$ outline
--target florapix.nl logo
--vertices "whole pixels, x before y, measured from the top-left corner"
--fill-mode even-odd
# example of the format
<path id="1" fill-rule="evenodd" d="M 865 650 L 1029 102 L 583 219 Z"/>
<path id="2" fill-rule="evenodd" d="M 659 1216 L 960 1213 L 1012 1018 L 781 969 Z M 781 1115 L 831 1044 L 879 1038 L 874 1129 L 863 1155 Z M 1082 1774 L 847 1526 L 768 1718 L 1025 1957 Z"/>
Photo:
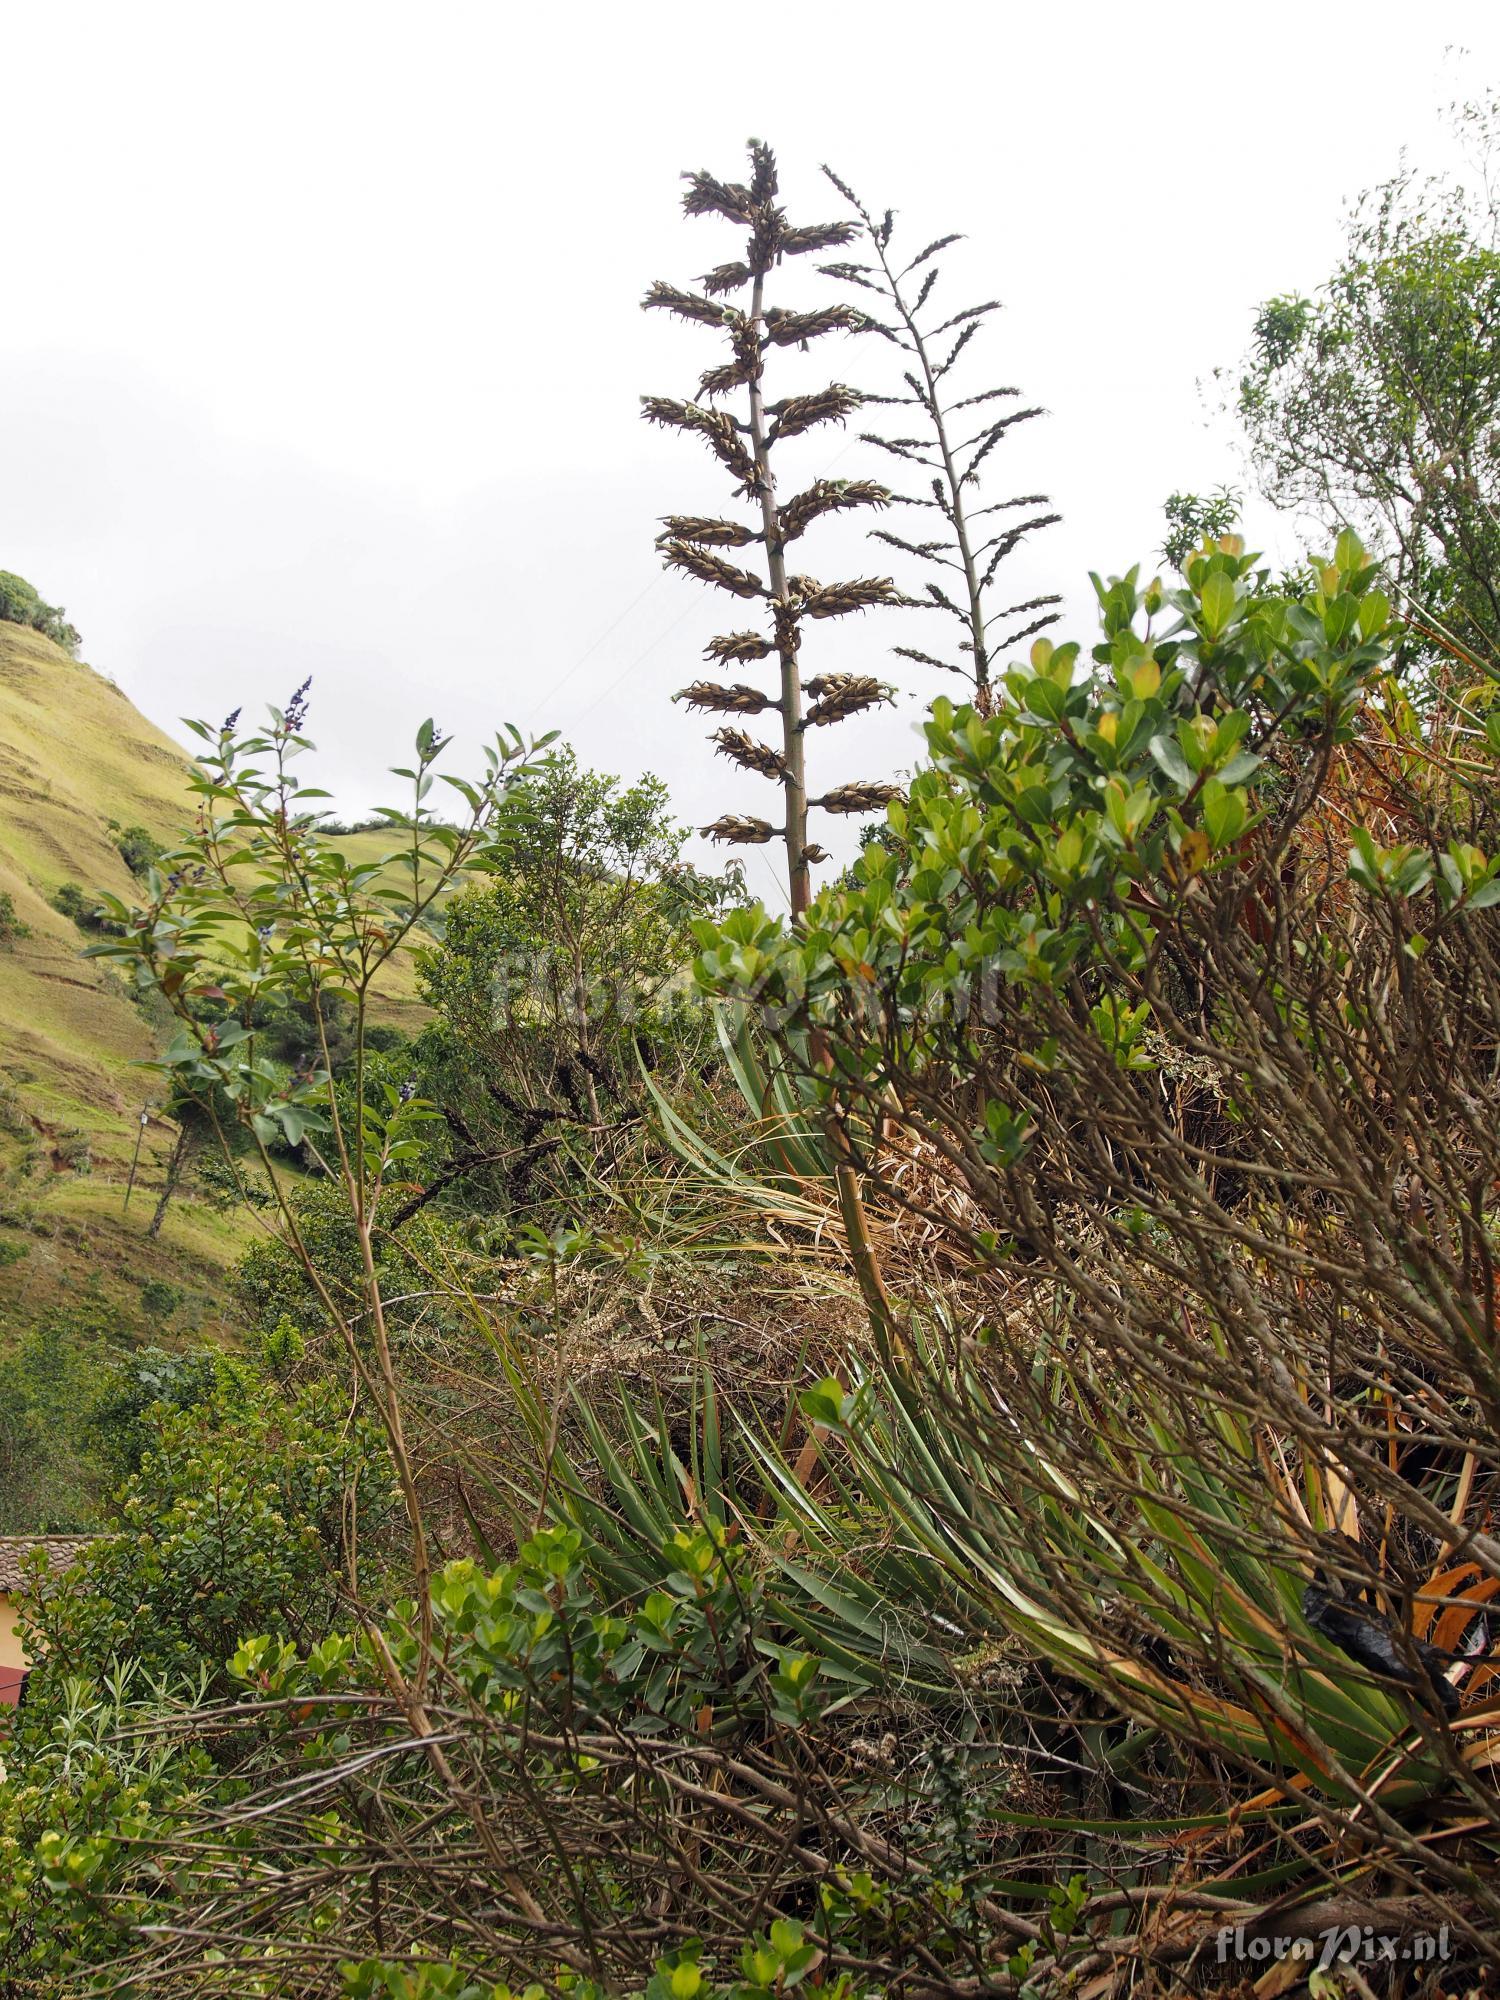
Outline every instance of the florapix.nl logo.
<path id="1" fill-rule="evenodd" d="M 1443 1924 L 1436 1932 L 1392 1933 L 1378 1931 L 1373 1925 L 1334 1925 L 1311 1934 L 1282 1935 L 1261 1931 L 1247 1935 L 1246 1925 L 1222 1927 L 1215 1939 L 1216 1962 L 1263 1964 L 1295 1957 L 1325 1971 L 1338 1964 L 1431 1963 L 1446 1961 L 1451 1955 L 1449 1925 Z"/>

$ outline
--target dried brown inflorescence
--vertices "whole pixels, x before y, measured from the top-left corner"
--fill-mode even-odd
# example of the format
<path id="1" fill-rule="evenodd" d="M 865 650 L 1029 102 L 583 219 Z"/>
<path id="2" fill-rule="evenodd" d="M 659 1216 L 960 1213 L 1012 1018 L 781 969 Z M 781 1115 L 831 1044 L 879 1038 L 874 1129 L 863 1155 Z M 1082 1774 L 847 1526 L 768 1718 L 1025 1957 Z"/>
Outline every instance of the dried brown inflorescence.
<path id="1" fill-rule="evenodd" d="M 718 518 L 694 516 L 666 516 L 664 520 L 664 534 L 657 536 L 657 548 L 664 548 L 674 541 L 686 541 L 704 546 L 741 547 L 760 539 L 755 531 L 743 524 Z"/>
<path id="2" fill-rule="evenodd" d="M 668 517 L 658 544 L 666 564 L 737 597 L 767 601 L 771 631 L 730 633 L 708 642 L 709 659 L 745 664 L 777 656 L 780 684 L 777 694 L 698 681 L 682 693 L 690 705 L 726 713 L 780 712 L 783 735 L 779 750 L 728 728 L 714 736 L 723 755 L 783 788 L 790 901 L 795 915 L 806 909 L 811 891 L 809 868 L 824 851 L 807 837 L 808 798 L 803 763 L 805 725 L 842 721 L 886 698 L 878 682 L 846 675 L 804 719 L 800 656 L 804 623 L 905 601 L 888 577 L 828 583 L 786 573 L 785 550 L 824 514 L 887 506 L 890 494 L 873 481 L 819 479 L 780 503 L 774 454 L 784 442 L 830 425 L 843 425 L 868 399 L 843 381 L 768 401 L 764 392 L 766 353 L 866 329 L 867 315 L 838 302 L 791 309 L 767 302 L 771 274 L 788 258 L 828 251 L 850 243 L 857 226 L 846 222 L 792 225 L 778 201 L 778 175 L 770 148 L 751 141 L 747 182 L 729 182 L 702 171 L 688 175 L 683 207 L 690 216 L 717 218 L 744 231 L 741 257 L 715 265 L 691 292 L 659 280 L 648 289 L 644 304 L 723 332 L 729 356 L 700 377 L 697 402 L 652 397 L 642 400 L 647 420 L 702 437 L 734 479 L 736 496 L 756 505 L 757 525 L 694 516 Z M 715 839 L 770 839 L 764 820 L 724 817 L 711 832 Z M 746 548 L 758 542 L 764 552 L 764 573 L 737 566 L 711 552 L 716 548 Z"/>
<path id="3" fill-rule="evenodd" d="M 831 480 L 819 478 L 808 488 L 780 506 L 778 516 L 783 545 L 800 537 L 813 522 L 825 514 L 864 507 L 882 508 L 888 505 L 891 497 L 885 488 L 867 480 Z"/>
<path id="4" fill-rule="evenodd" d="M 754 739 L 744 732 L 730 727 L 723 727 L 715 732 L 712 739 L 718 745 L 719 753 L 727 756 L 742 767 L 768 778 L 780 780 L 786 776 L 786 768 L 783 758 L 773 748 Z"/>
<path id="5" fill-rule="evenodd" d="M 901 597 L 890 578 L 864 578 L 828 585 L 816 585 L 805 593 L 802 600 L 802 609 L 806 616 L 816 619 L 836 617 L 882 605 L 892 605 L 902 602 Z"/>
<path id="6" fill-rule="evenodd" d="M 757 845 L 768 843 L 778 831 L 768 821 L 756 817 L 725 814 L 711 824 L 699 829 L 702 836 L 718 842 L 734 844 Z"/>
<path id="7" fill-rule="evenodd" d="M 803 719 L 804 727 L 825 725 L 893 700 L 895 691 L 890 685 L 870 676 L 840 673 L 818 676 L 806 684 L 806 692 L 814 698 L 813 704 L 806 712 Z"/>
<path id="8" fill-rule="evenodd" d="M 754 632 L 744 631 L 712 638 L 704 649 L 706 657 L 725 663 L 733 662 L 746 663 L 766 658 L 775 650 L 773 640 Z"/>
<path id="9" fill-rule="evenodd" d="M 902 787 L 884 781 L 854 781 L 834 788 L 814 802 L 831 814 L 845 816 L 878 811 L 902 796 Z"/>
<path id="10" fill-rule="evenodd" d="M 755 575 L 732 564 L 696 543 L 665 538 L 659 542 L 664 563 L 702 581 L 716 586 L 742 598 L 754 598 L 766 595 L 766 586 Z"/>
<path id="11" fill-rule="evenodd" d="M 721 713 L 756 714 L 775 705 L 773 698 L 744 683 L 736 683 L 728 686 L 706 681 L 697 681 L 682 690 L 673 699 L 686 701 L 690 707 Z"/>

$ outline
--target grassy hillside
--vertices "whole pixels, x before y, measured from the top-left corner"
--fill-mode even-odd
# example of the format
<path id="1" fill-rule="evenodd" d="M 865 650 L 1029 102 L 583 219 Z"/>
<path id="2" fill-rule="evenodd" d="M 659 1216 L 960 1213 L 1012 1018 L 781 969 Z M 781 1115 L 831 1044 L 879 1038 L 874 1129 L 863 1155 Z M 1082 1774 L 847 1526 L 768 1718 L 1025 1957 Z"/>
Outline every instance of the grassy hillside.
<path id="1" fill-rule="evenodd" d="M 0 1353 L 83 1295 L 113 1314 L 128 1337 L 168 1334 L 141 1315 L 141 1289 L 155 1279 L 184 1293 L 180 1323 L 222 1327 L 223 1273 L 246 1239 L 246 1224 L 190 1197 L 173 1203 L 158 1241 L 146 1236 L 175 1132 L 151 1113 L 162 1092 L 159 1079 L 132 1066 L 151 1054 L 166 1020 L 144 1011 L 115 972 L 80 955 L 87 939 L 51 900 L 66 882 L 130 897 L 136 886 L 114 843 L 108 822 L 140 826 L 165 841 L 192 815 L 187 753 L 145 719 L 111 682 L 30 628 L 0 621 L 0 887 L 31 934 L 0 947 Z M 384 1018 L 409 1027 L 418 1012 L 410 976 L 393 978 Z M 136 1190 L 126 1208 L 125 1193 L 138 1136 L 141 1140 Z M 379 852 L 380 834 L 351 836 L 351 849 Z"/>
<path id="2" fill-rule="evenodd" d="M 216 1317 L 224 1267 L 240 1246 L 239 1227 L 195 1201 L 171 1211 L 158 1242 L 145 1236 L 174 1133 L 153 1117 L 142 1136 L 137 1190 L 127 1211 L 123 1196 L 143 1112 L 159 1093 L 156 1080 L 131 1066 L 151 1054 L 161 1023 L 144 1013 L 115 973 L 80 956 L 85 939 L 50 900 L 65 882 L 130 895 L 134 883 L 110 836 L 110 819 L 167 837 L 189 811 L 185 753 L 142 717 L 114 685 L 31 628 L 0 622 L 0 887 L 31 934 L 0 948 L 0 1260 L 0 1350 L 85 1299 L 128 1334 L 157 1331 L 143 1323 L 140 1291 L 153 1279 L 182 1291 L 188 1318 Z"/>

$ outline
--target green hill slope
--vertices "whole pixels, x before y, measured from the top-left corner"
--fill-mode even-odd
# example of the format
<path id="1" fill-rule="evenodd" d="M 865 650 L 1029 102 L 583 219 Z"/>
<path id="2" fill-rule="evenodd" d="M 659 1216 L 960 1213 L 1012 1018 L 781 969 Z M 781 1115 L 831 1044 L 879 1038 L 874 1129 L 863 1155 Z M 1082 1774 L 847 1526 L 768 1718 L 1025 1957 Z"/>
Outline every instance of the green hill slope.
<path id="1" fill-rule="evenodd" d="M 142 717 L 113 684 L 31 628 L 0 622 L 0 888 L 29 932 L 0 948 L 0 1351 L 84 1299 L 131 1335 L 156 1331 L 142 1322 L 141 1291 L 153 1278 L 196 1300 L 195 1318 L 215 1314 L 224 1267 L 240 1246 L 240 1230 L 202 1204 L 188 1200 L 170 1212 L 159 1240 L 145 1235 L 174 1133 L 154 1116 L 142 1133 L 139 1115 L 156 1094 L 155 1079 L 131 1066 L 150 1056 L 162 1023 L 147 1015 L 112 970 L 80 956 L 85 938 L 51 900 L 66 882 L 130 896 L 134 882 L 111 837 L 109 821 L 142 826 L 165 840 L 191 810 L 185 753 Z M 126 1210 L 125 1189 L 139 1135 L 139 1189 Z"/>
<path id="2" fill-rule="evenodd" d="M 83 941 L 75 923 L 52 907 L 51 898 L 67 882 L 130 896 L 134 881 L 110 837 L 108 821 L 140 825 L 162 839 L 181 823 L 188 803 L 186 754 L 146 721 L 112 684 L 32 630 L 0 623 L 0 886 L 31 933 L 0 952 L 0 1068 L 43 1133 L 73 1124 L 107 1142 L 122 1137 L 140 1105 L 143 1084 L 128 1065 L 151 1052 L 151 1030 L 115 975 L 79 956 Z"/>
<path id="3" fill-rule="evenodd" d="M 232 1339 L 235 1330 L 223 1304 L 226 1269 L 246 1242 L 244 1224 L 196 1197 L 174 1202 L 158 1237 L 147 1234 L 175 1133 L 154 1115 L 142 1129 L 140 1113 L 160 1093 L 155 1077 L 132 1066 L 151 1055 L 164 1022 L 144 1010 L 113 971 L 80 955 L 87 939 L 51 901 L 65 883 L 131 895 L 133 880 L 111 837 L 110 820 L 168 838 L 191 810 L 185 753 L 142 717 L 116 687 L 34 629 L 0 621 L 0 889 L 26 933 L 0 942 L 0 1531 L 77 1524 L 87 1519 L 89 1491 L 100 1475 L 88 1458 L 90 1414 L 113 1362 L 144 1341 L 174 1346 L 193 1334 Z M 138 1184 L 127 1208 L 125 1192 L 139 1139 Z"/>
<path id="4" fill-rule="evenodd" d="M 225 1269 L 248 1239 L 249 1224 L 187 1193 L 173 1201 L 158 1239 L 147 1234 L 176 1130 L 154 1115 L 161 1081 L 136 1067 L 159 1043 L 168 1019 L 142 1006 L 112 968 L 80 955 L 88 939 L 52 901 L 66 883 L 129 897 L 138 889 L 112 837 L 111 820 L 168 841 L 192 816 L 188 754 L 143 717 L 113 684 L 32 628 L 0 621 L 0 889 L 29 933 L 0 944 L 0 1361 L 31 1333 L 79 1310 L 79 1300 L 124 1339 L 168 1338 L 190 1326 L 230 1333 L 222 1303 Z M 420 1017 L 409 970 L 397 969 L 380 1011 L 393 1024 L 412 1027 Z M 173 1326 L 161 1325 L 160 1289 L 141 1295 L 154 1279 L 183 1295 Z M 383 838 L 377 833 L 348 837 L 351 850 L 374 858 Z M 134 1161 L 137 1185 L 127 1208 L 126 1191 Z M 4 1480 L 4 1439 L 0 1434 L 0 1486 Z"/>

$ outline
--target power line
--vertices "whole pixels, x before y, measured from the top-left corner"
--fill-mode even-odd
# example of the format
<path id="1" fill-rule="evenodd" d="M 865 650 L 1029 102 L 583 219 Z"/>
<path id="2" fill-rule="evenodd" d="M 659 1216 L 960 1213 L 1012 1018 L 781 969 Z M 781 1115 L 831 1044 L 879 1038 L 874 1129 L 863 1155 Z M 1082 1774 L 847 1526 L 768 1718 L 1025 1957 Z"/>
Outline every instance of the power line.
<path id="1" fill-rule="evenodd" d="M 593 697 L 590 706 L 607 699 L 636 668 L 686 621 L 688 617 L 701 607 L 696 599 L 687 604 L 681 613 L 626 665 L 608 686 Z"/>
<path id="2" fill-rule="evenodd" d="M 639 604 L 656 589 L 664 579 L 666 572 L 661 570 L 591 643 L 555 685 L 545 693 L 525 719 L 529 725 L 546 702 L 554 698 Z"/>
<path id="3" fill-rule="evenodd" d="M 667 573 L 664 567 L 657 575 L 598 636 L 552 688 L 540 699 L 526 719 L 530 723 L 546 703 L 554 699 L 587 661 L 624 620 L 664 579 Z M 602 701 L 617 688 L 630 673 L 685 621 L 693 606 L 689 606 L 639 653 L 608 686 L 593 698 L 594 702 Z M 852 447 L 854 439 L 846 439 L 840 448 L 816 476 L 823 479 Z"/>

